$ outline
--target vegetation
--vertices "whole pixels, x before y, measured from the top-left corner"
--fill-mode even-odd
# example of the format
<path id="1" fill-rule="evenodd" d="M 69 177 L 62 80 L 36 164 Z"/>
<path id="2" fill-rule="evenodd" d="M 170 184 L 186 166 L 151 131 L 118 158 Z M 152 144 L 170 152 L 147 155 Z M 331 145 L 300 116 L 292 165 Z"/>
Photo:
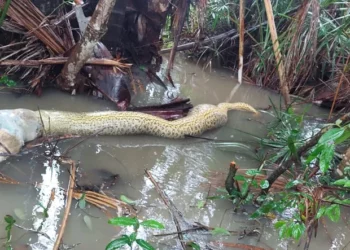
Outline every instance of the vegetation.
<path id="1" fill-rule="evenodd" d="M 4 75 L 0 76 L 0 85 L 6 85 L 8 87 L 13 87 L 17 85 L 18 84 L 14 81 L 10 79 L 9 78 L 7 75 Z"/>
<path id="2" fill-rule="evenodd" d="M 332 123 L 327 124 L 316 134 L 305 136 L 304 129 L 304 114 L 298 115 L 290 108 L 285 111 L 280 110 L 273 106 L 273 112 L 275 119 L 269 126 L 268 139 L 259 139 L 261 147 L 258 153 L 262 159 L 261 166 L 258 170 L 249 170 L 242 174 L 238 173 L 236 168 L 231 166 L 226 182 L 227 194 L 213 197 L 211 198 L 230 198 L 237 207 L 248 204 L 258 204 L 259 208 L 251 215 L 252 219 L 263 217 L 278 216 L 275 224 L 281 238 L 293 238 L 297 240 L 304 236 L 307 238 L 305 247 L 308 248 L 312 233 L 317 230 L 319 220 L 323 217 L 328 217 L 332 222 L 336 222 L 340 219 L 341 211 L 341 206 L 349 206 L 350 182 L 348 172 L 350 166 L 340 167 L 340 154 L 336 151 L 347 147 L 350 141 L 350 125 L 348 120 L 339 119 Z M 265 172 L 272 168 L 272 172 L 267 178 Z M 227 142 L 225 146 L 231 146 Z M 231 145 L 236 147 L 235 143 Z"/>
<path id="3" fill-rule="evenodd" d="M 349 105 L 347 97 L 350 92 L 350 83 L 341 78 L 350 77 L 349 66 L 350 42 L 349 36 L 350 32 L 350 15 L 348 9 L 348 1 L 344 0 L 337 1 L 329 0 L 293 1 L 286 0 L 282 1 L 272 1 L 274 17 L 283 61 L 285 65 L 285 77 L 290 89 L 290 93 L 310 98 L 310 101 L 335 101 L 339 108 Z M 279 88 L 279 78 L 266 15 L 264 1 L 246 1 L 245 22 L 246 31 L 244 61 L 244 73 L 246 80 L 257 85 L 275 89 Z M 239 0 L 208 0 L 205 15 L 206 15 L 203 32 L 207 38 L 234 29 L 239 30 Z M 233 38 L 239 38 L 236 32 L 218 43 L 202 47 L 196 47 L 189 53 L 199 59 L 205 54 L 210 58 L 218 57 L 223 66 L 238 69 L 238 42 L 234 42 Z M 200 27 L 199 23 L 198 14 L 195 10 L 191 10 L 187 25 L 185 30 L 183 44 L 189 40 L 186 38 L 197 32 Z"/>
<path id="4" fill-rule="evenodd" d="M 120 237 L 112 241 L 106 246 L 106 250 L 110 250 L 119 249 L 124 246 L 127 245 L 132 249 L 133 249 L 133 244 L 135 243 L 141 247 L 141 248 L 146 250 L 150 250 L 154 249 L 151 244 L 150 244 L 146 241 L 142 239 L 137 238 L 137 234 L 140 226 L 142 226 L 146 228 L 163 229 L 165 228 L 163 224 L 154 220 L 146 220 L 141 222 L 135 217 L 115 217 L 117 218 L 110 219 L 108 223 L 112 225 L 119 226 L 125 226 L 123 227 L 132 226 L 134 231 L 134 232 L 128 235 L 123 235 Z"/>
<path id="5" fill-rule="evenodd" d="M 12 249 L 11 245 L 11 241 L 12 237 L 11 231 L 16 221 L 11 215 L 6 215 L 4 218 L 4 219 L 6 223 L 6 228 L 5 226 L 6 234 L 6 241 L 5 246 L 6 250 L 8 250 Z"/>

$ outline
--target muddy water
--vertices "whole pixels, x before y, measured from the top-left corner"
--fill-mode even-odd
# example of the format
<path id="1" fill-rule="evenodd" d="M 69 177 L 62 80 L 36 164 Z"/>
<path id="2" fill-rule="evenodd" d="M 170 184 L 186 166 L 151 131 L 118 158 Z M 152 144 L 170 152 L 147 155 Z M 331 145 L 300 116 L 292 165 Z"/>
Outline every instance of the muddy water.
<path id="1" fill-rule="evenodd" d="M 209 237 L 204 231 L 184 235 L 186 241 L 197 241 L 204 250 L 206 244 L 212 247 L 206 249 L 229 249 L 222 246 L 214 246 L 209 242 L 222 241 L 255 245 L 268 249 L 303 249 L 292 242 L 278 240 L 278 236 L 269 221 L 251 221 L 243 212 L 233 213 L 231 202 L 223 200 L 207 201 L 205 208 L 198 208 L 197 204 L 206 198 L 210 189 L 209 181 L 210 173 L 215 172 L 226 173 L 229 163 L 233 160 L 242 168 L 257 168 L 258 162 L 253 159 L 253 148 L 256 144 L 247 133 L 261 136 L 265 135 L 264 125 L 269 119 L 269 114 L 256 118 L 246 113 L 232 111 L 229 116 L 229 122 L 225 127 L 208 132 L 203 136 L 210 138 L 230 140 L 244 144 L 252 148 L 251 152 L 240 149 L 232 150 L 218 149 L 210 142 L 197 139 L 175 140 L 144 136 L 95 137 L 87 140 L 70 151 L 70 156 L 79 163 L 80 173 L 84 174 L 84 183 L 90 184 L 97 182 L 102 178 L 97 170 L 109 171 L 120 175 L 116 185 L 104 191 L 108 194 L 116 196 L 124 195 L 137 202 L 140 219 L 155 219 L 166 224 L 166 230 L 139 230 L 139 237 L 146 239 L 159 249 L 181 249 L 176 236 L 156 237 L 152 234 L 177 231 L 172 216 L 150 181 L 145 177 L 144 170 L 149 169 L 161 188 L 182 214 L 185 221 L 180 220 L 181 228 L 186 229 L 189 223 L 199 222 L 210 227 L 220 227 L 235 231 L 259 229 L 262 235 L 240 238 L 236 236 L 217 236 Z M 34 249 L 52 249 L 58 230 L 64 210 L 65 198 L 64 193 L 69 175 L 67 166 L 52 162 L 44 154 L 49 148 L 42 147 L 0 164 L 1 172 L 21 182 L 36 183 L 44 183 L 41 189 L 28 185 L 1 185 L 0 200 L 0 219 L 7 214 L 13 215 L 20 226 L 32 229 L 42 228 L 48 237 L 31 233 L 15 228 L 12 233 L 13 246 L 28 244 Z M 190 97 L 193 104 L 206 103 L 216 104 L 223 101 L 243 101 L 259 108 L 266 108 L 270 103 L 269 98 L 279 103 L 279 96 L 254 86 L 244 85 L 238 87 L 234 76 L 225 71 L 204 70 L 199 66 L 181 59 L 175 66 L 173 76 L 177 84 L 175 89 L 164 92 L 156 85 L 148 85 L 147 93 L 137 95 L 133 100 L 134 105 L 140 103 L 150 96 L 150 103 L 180 95 Z M 110 240 L 121 234 L 130 232 L 129 228 L 122 231 L 107 224 L 107 216 L 97 209 L 89 206 L 84 210 L 79 209 L 74 200 L 64 237 L 64 243 L 71 246 L 75 244 L 75 249 L 104 249 Z M 18 97 L 11 94 L 0 94 L 0 108 L 39 108 L 75 111 L 88 111 L 113 109 L 113 105 L 106 101 L 80 96 L 71 96 L 55 91 L 45 91 L 43 97 L 24 96 Z M 349 229 L 340 223 L 334 224 L 327 222 L 327 234 L 320 225 L 318 238 L 312 242 L 310 249 L 340 249 L 347 243 L 346 236 L 349 236 Z M 58 154 L 75 144 L 77 139 L 58 143 L 59 150 Z M 46 206 L 50 200 L 53 189 L 54 195 L 48 213 L 48 218 L 44 218 L 41 205 Z M 322 111 L 312 107 L 309 113 L 323 115 Z M 4 223 L 0 227 L 0 237 L 5 236 Z M 215 188 L 211 188 L 210 194 L 214 194 Z"/>

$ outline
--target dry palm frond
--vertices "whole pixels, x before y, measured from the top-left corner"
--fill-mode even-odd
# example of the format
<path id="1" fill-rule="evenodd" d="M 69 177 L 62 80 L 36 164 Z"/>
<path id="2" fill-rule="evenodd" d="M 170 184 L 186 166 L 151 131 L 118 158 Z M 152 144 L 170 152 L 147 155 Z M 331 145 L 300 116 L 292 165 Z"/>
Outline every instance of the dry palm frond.
<path id="1" fill-rule="evenodd" d="M 118 211 L 118 214 L 127 214 L 136 215 L 135 211 L 131 206 L 126 203 L 116 199 L 103 194 L 91 191 L 87 191 L 83 192 L 75 190 L 73 190 L 73 198 L 77 200 L 83 199 L 82 198 L 84 194 L 84 199 L 89 203 L 101 209 L 101 210 L 105 210 L 108 208 L 113 209 Z M 16 180 L 1 173 L 0 174 L 0 183 L 7 184 L 11 184 L 18 185 L 25 184 L 27 183 L 23 183 L 16 181 Z M 35 186 L 39 188 L 41 187 L 41 184 L 36 184 Z"/>
<path id="2" fill-rule="evenodd" d="M 0 183 L 7 184 L 14 184 L 18 185 L 21 184 L 21 183 L 13 179 L 12 178 L 5 175 L 1 173 L 0 174 Z"/>
<path id="3" fill-rule="evenodd" d="M 58 35 L 56 31 L 50 26 L 47 19 L 40 11 L 31 1 L 27 0 L 12 0 L 9 8 L 7 14 L 10 18 L 18 24 L 24 27 L 31 33 L 32 33 L 50 49 L 54 54 L 58 55 L 63 54 L 66 50 L 64 46 L 64 43 Z M 0 6 L 4 5 L 4 0 L 0 0 Z"/>
<path id="4" fill-rule="evenodd" d="M 74 190 L 73 194 L 73 198 L 78 200 L 82 198 L 84 194 L 85 195 L 84 199 L 89 203 L 103 210 L 107 208 L 111 208 L 116 210 L 120 213 L 117 214 L 127 214 L 136 215 L 136 213 L 132 207 L 126 203 L 116 199 L 103 194 L 91 191 L 87 191 L 83 192 Z"/>

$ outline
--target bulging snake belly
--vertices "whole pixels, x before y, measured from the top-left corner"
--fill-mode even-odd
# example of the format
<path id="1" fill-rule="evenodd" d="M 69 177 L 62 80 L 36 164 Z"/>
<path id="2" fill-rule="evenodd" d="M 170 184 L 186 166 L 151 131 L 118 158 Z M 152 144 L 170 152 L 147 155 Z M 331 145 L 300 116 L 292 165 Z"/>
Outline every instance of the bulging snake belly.
<path id="1" fill-rule="evenodd" d="M 228 119 L 227 114 L 228 110 L 235 110 L 248 111 L 257 114 L 258 112 L 252 107 L 245 103 L 221 103 L 217 105 L 202 104 L 193 108 L 186 117 L 172 121 L 168 121 L 145 113 L 125 111 L 127 112 L 109 111 L 82 113 L 78 113 L 58 111 L 34 111 L 26 109 L 0 110 L 0 153 L 18 153 L 20 144 L 22 147 L 25 142 L 29 141 L 44 135 L 62 135 L 66 134 L 83 135 L 81 136 L 94 134 L 105 135 L 117 135 L 146 134 L 174 139 L 183 138 L 187 135 L 192 136 L 196 136 L 200 135 L 204 132 L 225 125 Z M 5 158 L 0 155 L 0 162 Z M 15 147 L 10 145 L 17 145 Z"/>
<path id="2" fill-rule="evenodd" d="M 227 121 L 227 111 L 232 109 L 248 111 L 258 113 L 255 109 L 249 105 L 244 103 L 222 103 L 216 106 L 207 104 L 199 105 L 193 108 L 186 117 L 172 121 L 168 121 L 148 114 L 137 112 L 119 112 L 113 111 L 82 113 L 76 113 L 57 111 L 40 111 L 45 130 L 48 134 L 59 135 L 66 134 L 89 135 L 93 134 L 108 135 L 117 135 L 146 134 L 174 139 L 183 138 L 187 135 L 195 136 L 201 134 L 206 131 L 223 126 Z"/>

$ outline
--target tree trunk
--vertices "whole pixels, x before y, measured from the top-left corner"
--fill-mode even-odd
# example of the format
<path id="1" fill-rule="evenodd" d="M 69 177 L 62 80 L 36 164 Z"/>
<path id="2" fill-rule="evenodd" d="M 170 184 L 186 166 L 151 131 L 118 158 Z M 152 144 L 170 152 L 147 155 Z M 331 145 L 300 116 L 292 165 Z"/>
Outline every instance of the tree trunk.
<path id="1" fill-rule="evenodd" d="M 58 84 L 65 90 L 72 90 L 77 88 L 77 80 L 78 74 L 81 69 L 89 58 L 93 55 L 93 49 L 107 30 L 107 26 L 110 15 L 115 4 L 117 0 L 100 0 L 97 5 L 92 17 L 87 26 L 85 32 L 83 36 L 72 52 L 62 71 L 60 76 L 58 80 Z"/>

